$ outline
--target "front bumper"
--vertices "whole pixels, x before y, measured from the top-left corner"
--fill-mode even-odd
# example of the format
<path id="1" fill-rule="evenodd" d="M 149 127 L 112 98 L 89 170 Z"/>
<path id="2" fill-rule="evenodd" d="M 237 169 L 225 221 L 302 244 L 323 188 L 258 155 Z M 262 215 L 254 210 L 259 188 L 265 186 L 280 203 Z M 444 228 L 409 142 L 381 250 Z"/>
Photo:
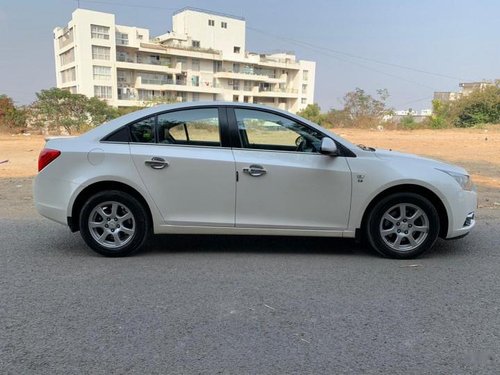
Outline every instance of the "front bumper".
<path id="1" fill-rule="evenodd" d="M 452 205 L 450 209 L 449 225 L 446 239 L 451 239 L 464 236 L 470 232 L 475 227 L 476 223 L 477 195 L 476 191 L 459 191 L 457 195 L 456 199 L 452 201 Z"/>

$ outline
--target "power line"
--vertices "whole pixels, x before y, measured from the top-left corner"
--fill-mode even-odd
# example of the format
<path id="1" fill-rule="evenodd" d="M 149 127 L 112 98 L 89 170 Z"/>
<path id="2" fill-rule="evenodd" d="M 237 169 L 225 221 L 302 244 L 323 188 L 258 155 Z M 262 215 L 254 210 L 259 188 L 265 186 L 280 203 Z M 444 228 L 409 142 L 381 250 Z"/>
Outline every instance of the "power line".
<path id="1" fill-rule="evenodd" d="M 316 45 L 311 43 L 287 37 L 280 36 L 274 35 L 259 29 L 253 27 L 247 26 L 248 29 L 252 30 L 265 35 L 270 36 L 276 39 L 287 41 L 294 44 L 300 43 L 304 47 L 311 48 L 335 54 L 343 55 L 348 57 L 367 61 L 398 68 L 407 70 L 419 73 L 455 80 L 465 80 L 462 78 L 448 75 L 436 72 L 432 72 L 412 67 L 379 60 L 362 56 L 356 55 L 350 53 Z"/>
<path id="2" fill-rule="evenodd" d="M 263 32 L 259 30 L 258 32 L 262 32 L 266 35 L 271 36 L 277 39 L 286 41 L 295 45 L 308 48 L 327 56 L 335 59 L 349 64 L 358 66 L 371 71 L 404 81 L 433 90 L 435 88 L 428 85 L 418 81 L 414 81 L 407 78 L 403 77 L 390 73 L 381 70 L 344 58 L 338 56 L 321 47 L 312 45 L 308 45 L 304 42 L 284 37 L 280 37 Z"/>

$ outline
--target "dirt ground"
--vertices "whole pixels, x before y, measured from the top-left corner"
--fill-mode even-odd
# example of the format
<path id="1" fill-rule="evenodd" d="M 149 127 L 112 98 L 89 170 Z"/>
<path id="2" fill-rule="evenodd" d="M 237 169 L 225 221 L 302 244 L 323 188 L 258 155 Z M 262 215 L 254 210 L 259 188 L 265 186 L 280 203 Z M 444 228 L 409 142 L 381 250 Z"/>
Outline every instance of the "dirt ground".
<path id="1" fill-rule="evenodd" d="M 477 129 L 426 130 L 400 131 L 354 129 L 334 129 L 336 133 L 356 144 L 360 143 L 377 148 L 383 148 L 422 155 L 450 162 L 464 167 L 470 172 L 479 192 L 479 207 L 500 211 L 500 126 Z M 37 135 L 12 135 L 0 134 L 0 205 L 3 209 L 7 208 L 19 210 L 32 208 L 31 197 L 32 177 L 37 173 L 37 163 L 38 155 L 45 142 L 43 136 Z"/>

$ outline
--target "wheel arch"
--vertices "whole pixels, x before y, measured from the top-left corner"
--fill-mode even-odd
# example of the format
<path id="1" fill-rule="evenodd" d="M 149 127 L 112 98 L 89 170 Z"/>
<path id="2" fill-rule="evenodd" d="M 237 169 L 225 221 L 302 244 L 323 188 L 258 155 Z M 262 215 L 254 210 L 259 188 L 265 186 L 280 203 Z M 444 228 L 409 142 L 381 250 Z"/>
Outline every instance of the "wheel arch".
<path id="1" fill-rule="evenodd" d="M 438 213 L 440 224 L 440 228 L 439 237 L 445 238 L 448 232 L 449 220 L 448 213 L 444 204 L 437 194 L 425 187 L 413 184 L 401 184 L 386 189 L 381 192 L 372 199 L 364 211 L 361 223 L 360 231 L 358 231 L 358 236 L 365 230 L 369 214 L 378 202 L 388 196 L 397 193 L 413 193 L 418 194 L 428 199 L 435 207 Z"/>
<path id="2" fill-rule="evenodd" d="M 71 212 L 71 216 L 68 216 L 68 225 L 73 233 L 79 230 L 79 221 L 78 219 L 80 211 L 86 200 L 96 193 L 107 190 L 118 190 L 129 194 L 138 200 L 144 207 L 149 217 L 150 222 L 153 223 L 153 218 L 150 206 L 140 192 L 131 186 L 121 182 L 115 181 L 98 181 L 84 188 L 77 196 L 72 206 Z"/>

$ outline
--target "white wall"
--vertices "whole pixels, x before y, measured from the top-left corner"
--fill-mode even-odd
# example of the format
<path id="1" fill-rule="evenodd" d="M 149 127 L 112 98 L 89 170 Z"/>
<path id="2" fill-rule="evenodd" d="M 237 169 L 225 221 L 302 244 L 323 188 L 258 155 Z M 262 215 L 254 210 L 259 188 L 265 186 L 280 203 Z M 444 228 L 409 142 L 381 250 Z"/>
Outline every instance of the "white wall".
<path id="1" fill-rule="evenodd" d="M 245 47 L 245 21 L 243 20 L 190 10 L 186 10 L 173 16 L 173 31 L 177 34 L 187 34 L 193 40 L 200 41 L 200 48 L 210 48 L 223 51 L 224 58 L 230 58 L 244 55 Z M 240 54 L 234 54 L 234 46 L 240 47 Z M 220 27 L 222 22 L 227 23 L 227 28 Z M 214 26 L 209 26 L 209 20 L 214 20 Z"/>

